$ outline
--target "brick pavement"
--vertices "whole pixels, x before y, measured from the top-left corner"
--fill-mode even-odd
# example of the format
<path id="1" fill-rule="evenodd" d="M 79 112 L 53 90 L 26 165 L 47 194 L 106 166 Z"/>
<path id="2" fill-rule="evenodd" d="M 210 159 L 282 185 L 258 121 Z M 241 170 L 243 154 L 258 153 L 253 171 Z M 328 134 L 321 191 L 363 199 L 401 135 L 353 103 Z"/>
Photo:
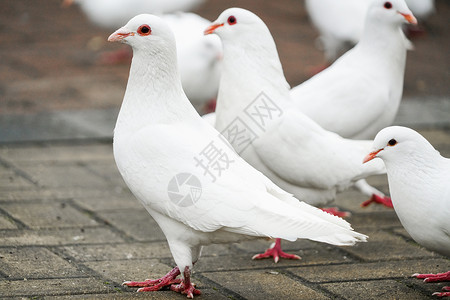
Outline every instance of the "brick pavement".
<path id="1" fill-rule="evenodd" d="M 150 294 L 137 294 L 134 289 L 121 287 L 120 283 L 125 280 L 137 280 L 164 275 L 174 264 L 163 234 L 153 220 L 129 192 L 116 169 L 110 142 L 85 141 L 42 143 L 4 144 L 0 148 L 0 298 L 39 298 L 70 297 L 92 299 L 123 299 L 147 297 L 162 299 L 185 298 L 170 291 L 163 291 Z M 369 235 L 369 242 L 352 247 L 337 247 L 303 240 L 292 243 L 284 242 L 285 249 L 302 257 L 300 261 L 281 260 L 277 265 L 270 260 L 252 261 L 251 256 L 266 249 L 268 242 L 263 240 L 236 244 L 208 246 L 195 268 L 194 279 L 203 293 L 200 299 L 261 299 L 266 298 L 303 299 L 426 299 L 444 285 L 439 283 L 427 284 L 409 277 L 412 273 L 446 271 L 450 266 L 449 260 L 428 251 L 415 244 L 401 226 L 394 212 L 382 207 L 359 208 L 359 203 L 366 199 L 354 190 L 340 195 L 337 201 L 338 207 L 352 212 L 351 222 L 355 229 Z M 450 130 L 428 129 L 421 131 L 445 156 L 450 157 Z M 387 184 L 385 176 L 377 176 L 370 179 L 371 184 L 387 192 Z"/>

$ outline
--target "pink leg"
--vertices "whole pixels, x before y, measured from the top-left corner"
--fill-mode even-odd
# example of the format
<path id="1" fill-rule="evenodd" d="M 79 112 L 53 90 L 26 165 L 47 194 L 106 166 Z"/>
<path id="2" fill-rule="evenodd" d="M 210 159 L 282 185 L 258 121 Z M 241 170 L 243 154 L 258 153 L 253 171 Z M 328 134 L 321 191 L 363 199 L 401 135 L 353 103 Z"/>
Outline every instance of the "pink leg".
<path id="1" fill-rule="evenodd" d="M 446 286 L 441 289 L 445 292 L 436 292 L 432 294 L 433 296 L 444 297 L 450 297 L 450 286 Z"/>
<path id="2" fill-rule="evenodd" d="M 277 238 L 274 244 L 271 248 L 267 249 L 265 253 L 259 254 L 253 256 L 252 259 L 260 259 L 272 257 L 274 258 L 274 262 L 276 263 L 278 262 L 280 257 L 288 259 L 293 259 L 297 260 L 302 258 L 301 257 L 297 255 L 289 254 L 282 251 L 281 246 L 281 239 Z"/>
<path id="3" fill-rule="evenodd" d="M 322 208 L 320 209 L 332 215 L 344 218 L 345 217 L 350 217 L 351 215 L 351 213 L 350 212 L 340 211 L 339 210 L 337 207 L 332 207 L 328 208 Z"/>
<path id="4" fill-rule="evenodd" d="M 176 279 L 177 276 L 181 274 L 178 267 L 173 268 L 171 271 L 161 278 L 154 280 L 148 279 L 142 282 L 127 281 L 123 282 L 124 283 L 121 285 L 125 285 L 129 287 L 143 287 L 139 289 L 138 288 L 138 292 L 151 291 L 156 291 L 161 289 L 165 287 L 165 286 L 169 286 L 175 283 L 180 283 L 182 279 Z"/>
<path id="5" fill-rule="evenodd" d="M 419 274 L 417 273 L 412 275 L 412 277 L 415 277 L 419 279 L 424 279 L 424 282 L 441 282 L 450 281 L 450 271 L 447 271 L 449 272 L 434 274 Z M 436 292 L 432 294 L 432 295 L 440 297 L 450 297 L 450 286 L 446 286 L 441 289 L 445 292 Z"/>
<path id="6" fill-rule="evenodd" d="M 386 197 L 388 196 L 383 197 L 373 194 L 371 198 L 368 200 L 361 203 L 361 207 L 365 207 L 369 206 L 372 203 L 376 203 L 384 205 L 386 207 L 393 208 L 393 205 L 390 197 Z"/>
<path id="7" fill-rule="evenodd" d="M 188 266 L 186 266 L 184 272 L 184 279 L 180 284 L 176 285 L 171 285 L 170 289 L 173 291 L 183 294 L 187 295 L 187 298 L 194 298 L 194 295 L 200 295 L 201 291 L 197 289 L 195 289 L 195 285 L 191 283 L 190 278 L 190 271 Z"/>
<path id="8" fill-rule="evenodd" d="M 419 274 L 417 273 L 412 275 L 412 277 L 415 277 L 419 279 L 424 279 L 424 282 L 439 282 L 450 281 L 450 271 L 447 271 L 449 272 L 434 274 Z"/>

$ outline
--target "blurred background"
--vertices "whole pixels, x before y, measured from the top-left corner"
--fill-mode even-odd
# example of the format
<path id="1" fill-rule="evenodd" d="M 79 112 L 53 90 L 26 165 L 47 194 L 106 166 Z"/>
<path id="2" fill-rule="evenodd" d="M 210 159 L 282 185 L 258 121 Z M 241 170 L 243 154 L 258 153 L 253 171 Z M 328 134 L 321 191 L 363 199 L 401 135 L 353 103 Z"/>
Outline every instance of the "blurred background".
<path id="1" fill-rule="evenodd" d="M 102 62 L 101 58 L 104 53 L 114 51 L 127 46 L 106 42 L 107 37 L 116 29 L 106 29 L 93 24 L 77 5 L 62 7 L 62 0 L 1 0 L 0 8 L 0 141 L 11 141 L 23 135 L 25 139 L 32 139 L 31 133 L 24 133 L 23 127 L 30 126 L 36 129 L 42 125 L 42 118 L 38 121 L 32 116 L 54 116 L 47 113 L 72 111 L 103 110 L 116 111 L 121 104 L 128 76 L 129 61 L 125 60 L 114 64 Z M 306 11 L 304 0 L 242 0 L 238 1 L 220 0 L 206 0 L 192 11 L 212 21 L 226 8 L 235 6 L 245 8 L 254 12 L 264 20 L 274 36 L 288 82 L 294 86 L 311 77 L 316 67 L 325 64 L 323 52 L 318 49 L 315 42 L 319 32 L 312 26 Z M 449 101 L 450 97 L 450 34 L 449 30 L 450 0 L 436 0 L 436 11 L 422 26 L 426 31 L 413 39 L 415 50 L 408 53 L 405 76 L 404 95 L 404 102 L 414 98 L 426 103 L 436 101 Z M 111 123 L 116 118 L 112 114 Z"/>

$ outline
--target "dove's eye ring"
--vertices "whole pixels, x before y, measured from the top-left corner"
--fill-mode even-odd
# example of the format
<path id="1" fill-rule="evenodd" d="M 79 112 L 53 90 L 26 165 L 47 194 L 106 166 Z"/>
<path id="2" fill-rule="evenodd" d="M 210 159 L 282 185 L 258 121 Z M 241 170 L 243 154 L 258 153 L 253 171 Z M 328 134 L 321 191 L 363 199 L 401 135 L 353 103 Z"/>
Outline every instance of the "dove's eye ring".
<path id="1" fill-rule="evenodd" d="M 384 4 L 384 8 L 389 9 L 393 8 L 392 7 L 392 3 L 390 2 L 385 2 Z"/>
<path id="2" fill-rule="evenodd" d="M 151 29 L 149 25 L 142 25 L 138 28 L 137 33 L 141 36 L 146 36 L 151 34 Z"/>
<path id="3" fill-rule="evenodd" d="M 235 17 L 234 16 L 230 16 L 227 21 L 229 25 L 233 25 L 237 23 L 237 21 Z"/>
<path id="4" fill-rule="evenodd" d="M 389 140 L 388 144 L 389 146 L 393 146 L 397 144 L 397 141 L 394 139 L 390 139 L 392 140 Z"/>

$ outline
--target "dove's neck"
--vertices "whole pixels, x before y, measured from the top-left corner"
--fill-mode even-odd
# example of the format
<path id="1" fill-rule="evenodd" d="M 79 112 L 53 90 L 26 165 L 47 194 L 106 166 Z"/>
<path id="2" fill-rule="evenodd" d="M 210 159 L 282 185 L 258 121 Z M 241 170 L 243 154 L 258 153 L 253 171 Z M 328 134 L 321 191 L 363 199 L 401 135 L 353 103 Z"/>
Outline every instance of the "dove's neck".
<path id="1" fill-rule="evenodd" d="M 380 22 L 374 22 L 370 19 L 366 21 L 364 31 L 358 44 L 355 49 L 364 53 L 366 58 L 370 58 L 373 64 L 376 64 L 388 71 L 397 70 L 403 77 L 406 60 L 406 51 L 411 45 L 405 36 L 400 25 Z"/>
<path id="2" fill-rule="evenodd" d="M 224 53 L 221 78 L 217 101 L 216 112 L 217 118 L 216 127 L 219 131 L 231 123 L 232 120 L 241 115 L 245 116 L 245 110 L 262 93 L 273 102 L 282 107 L 289 98 L 289 91 L 290 87 L 285 78 L 274 41 L 267 29 L 267 38 L 262 37 L 235 41 L 224 41 Z"/>
<path id="3" fill-rule="evenodd" d="M 170 124 L 194 116 L 198 116 L 183 91 L 177 68 L 175 50 L 166 49 L 163 51 L 135 50 L 133 54 L 133 59 L 131 65 L 129 78 L 125 94 L 116 125 L 115 134 L 119 131 L 133 132 L 145 126 L 164 123 Z"/>

